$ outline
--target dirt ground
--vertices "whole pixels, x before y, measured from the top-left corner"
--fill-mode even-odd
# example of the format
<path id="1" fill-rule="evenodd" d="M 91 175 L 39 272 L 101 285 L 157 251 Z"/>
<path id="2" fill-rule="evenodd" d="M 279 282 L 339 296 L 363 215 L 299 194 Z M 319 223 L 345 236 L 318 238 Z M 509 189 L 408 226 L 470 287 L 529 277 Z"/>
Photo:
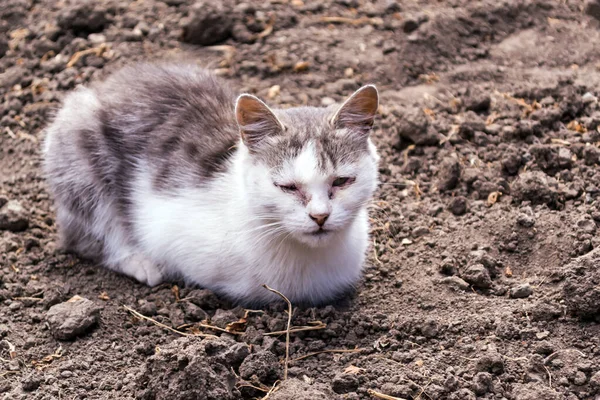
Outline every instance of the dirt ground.
<path id="1" fill-rule="evenodd" d="M 269 0 L 238 2 L 75 0 L 0 0 L 0 398 L 5 399 L 291 399 L 600 399 L 600 241 L 596 234 L 600 218 L 600 103 L 600 3 L 569 0 L 398 0 Z M 169 284 L 151 289 L 57 250 L 53 208 L 40 171 L 40 149 L 44 127 L 66 91 L 101 77 L 121 66 L 142 59 L 192 60 L 216 71 L 241 91 L 254 92 L 275 106 L 324 105 L 340 100 L 365 83 L 376 83 L 381 93 L 381 113 L 373 135 L 382 155 L 380 188 L 371 208 L 373 242 L 363 280 L 353 298 L 322 308 L 294 309 L 292 326 L 308 328 L 290 334 L 288 380 L 284 380 L 287 316 L 284 304 L 248 312 L 223 302 L 208 291 Z"/>

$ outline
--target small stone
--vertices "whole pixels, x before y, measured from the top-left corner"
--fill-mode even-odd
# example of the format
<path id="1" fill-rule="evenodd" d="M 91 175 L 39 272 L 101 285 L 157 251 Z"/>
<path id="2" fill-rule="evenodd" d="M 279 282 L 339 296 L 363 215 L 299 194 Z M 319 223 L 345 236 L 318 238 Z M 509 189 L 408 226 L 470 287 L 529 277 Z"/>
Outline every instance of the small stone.
<path id="1" fill-rule="evenodd" d="M 12 200 L 5 203 L 0 209 L 0 230 L 7 230 L 13 232 L 20 232 L 25 230 L 29 227 L 29 222 L 25 210 L 19 202 Z"/>
<path id="2" fill-rule="evenodd" d="M 204 310 L 217 309 L 221 304 L 217 296 L 212 291 L 205 289 L 197 289 L 192 291 L 185 297 L 190 301 L 196 305 Z"/>
<path id="3" fill-rule="evenodd" d="M 66 302 L 52 306 L 47 312 L 46 317 L 53 336 L 59 340 L 71 340 L 85 333 L 99 322 L 100 309 L 93 301 L 76 296 Z"/>
<path id="4" fill-rule="evenodd" d="M 94 2 L 79 2 L 75 1 L 70 5 L 62 8 L 58 15 L 57 22 L 59 27 L 65 30 L 69 30 L 75 33 L 92 33 L 102 31 L 110 22 L 107 16 L 108 14 L 106 10 L 99 7 L 94 7 Z"/>
<path id="5" fill-rule="evenodd" d="M 585 3 L 585 13 L 590 16 L 598 20 L 600 20 L 600 1 L 598 0 L 587 0 Z"/>
<path id="6" fill-rule="evenodd" d="M 34 372 L 29 375 L 22 380 L 21 384 L 23 391 L 28 392 L 30 392 L 38 389 L 42 381 L 42 377 L 38 374 Z"/>
<path id="7" fill-rule="evenodd" d="M 546 330 L 539 332 L 536 333 L 536 337 L 538 340 L 542 340 L 547 338 L 550 334 L 550 332 Z"/>
<path id="8" fill-rule="evenodd" d="M 217 309 L 214 315 L 211 319 L 211 323 L 220 328 L 224 328 L 230 323 L 237 321 L 239 318 L 230 310 Z"/>
<path id="9" fill-rule="evenodd" d="M 580 371 L 577 371 L 574 375 L 572 380 L 574 384 L 580 386 L 584 385 L 587 381 L 587 378 L 584 372 Z"/>
<path id="10" fill-rule="evenodd" d="M 525 227 L 533 227 L 535 224 L 535 220 L 533 216 L 524 213 L 520 213 L 517 217 L 517 221 L 518 225 Z"/>
<path id="11" fill-rule="evenodd" d="M 495 375 L 501 375 L 504 371 L 504 362 L 502 356 L 499 354 L 494 352 L 483 356 L 478 359 L 476 363 L 476 370 L 482 372 L 489 372 Z"/>
<path id="12" fill-rule="evenodd" d="M 510 289 L 509 294 L 510 298 L 526 298 L 532 295 L 533 294 L 533 290 L 529 283 L 525 283 L 514 287 Z"/>
<path id="13" fill-rule="evenodd" d="M 457 159 L 453 158 L 446 158 L 440 166 L 440 170 L 438 180 L 435 186 L 441 191 L 449 191 L 454 189 L 458 184 L 460 179 L 461 169 L 460 164 Z"/>
<path id="14" fill-rule="evenodd" d="M 480 372 L 475 375 L 473 380 L 472 389 L 475 394 L 481 396 L 493 390 L 493 386 L 492 375 L 487 372 Z"/>
<path id="15" fill-rule="evenodd" d="M 244 379 L 251 379 L 254 374 L 260 382 L 273 382 L 281 377 L 281 369 L 280 364 L 276 356 L 272 353 L 268 351 L 260 351 L 250 355 L 244 359 L 239 369 L 240 376 Z"/>
<path id="16" fill-rule="evenodd" d="M 203 310 L 199 307 L 192 303 L 188 301 L 182 301 L 182 307 L 183 311 L 186 318 L 192 321 L 201 321 L 207 318 L 208 314 Z"/>
<path id="17" fill-rule="evenodd" d="M 458 276 L 450 276 L 452 277 L 447 277 L 440 280 L 440 284 L 444 284 L 456 290 L 468 290 L 469 288 L 469 284 Z"/>
<path id="18" fill-rule="evenodd" d="M 340 373 L 333 378 L 332 384 L 332 388 L 335 393 L 340 394 L 344 394 L 354 392 L 358 389 L 359 384 L 358 377 L 355 375 Z"/>
<path id="19" fill-rule="evenodd" d="M 578 229 L 583 232 L 593 235 L 596 231 L 596 224 L 592 218 L 586 217 L 582 217 L 584 218 L 579 219 L 576 224 Z"/>
<path id="20" fill-rule="evenodd" d="M 329 97 L 323 97 L 321 100 L 321 105 L 325 107 L 329 106 L 336 103 L 336 102 L 333 98 Z"/>
<path id="21" fill-rule="evenodd" d="M 182 41 L 203 46 L 208 46 L 223 42 L 232 36 L 233 25 L 233 21 L 230 10 L 226 10 L 219 2 L 214 2 L 206 3 L 200 2 L 193 6 L 190 19 L 183 27 Z"/>
<path id="22" fill-rule="evenodd" d="M 590 385 L 597 390 L 600 389 L 600 371 L 599 371 L 592 375 L 592 376 L 590 379 Z"/>
<path id="23" fill-rule="evenodd" d="M 473 287 L 481 289 L 487 289 L 491 287 L 492 283 L 490 275 L 488 269 L 484 265 L 480 264 L 475 264 L 467 267 L 466 271 L 462 274 L 465 281 L 471 284 Z"/>
<path id="24" fill-rule="evenodd" d="M 468 201 L 465 197 L 461 196 L 456 196 L 458 197 L 453 198 L 451 202 L 450 201 L 449 209 L 454 215 L 459 216 L 463 215 L 467 212 L 468 206 Z"/>
<path id="25" fill-rule="evenodd" d="M 146 316 L 151 317 L 157 314 L 157 307 L 155 303 L 144 300 L 140 300 L 139 302 L 139 306 L 138 310 L 142 315 Z"/>
<path id="26" fill-rule="evenodd" d="M 412 234 L 413 237 L 418 238 L 426 235 L 430 232 L 428 228 L 424 226 L 420 226 L 413 229 Z"/>
<path id="27" fill-rule="evenodd" d="M 590 103 L 594 103 L 598 101 L 597 97 L 592 94 L 593 93 L 587 92 L 582 96 L 582 102 L 586 104 Z"/>

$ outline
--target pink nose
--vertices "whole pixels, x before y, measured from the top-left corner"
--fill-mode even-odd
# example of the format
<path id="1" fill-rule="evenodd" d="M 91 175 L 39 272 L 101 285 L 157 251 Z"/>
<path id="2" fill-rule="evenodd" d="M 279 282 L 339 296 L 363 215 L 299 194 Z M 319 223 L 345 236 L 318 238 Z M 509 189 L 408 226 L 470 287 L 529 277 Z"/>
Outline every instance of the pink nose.
<path id="1" fill-rule="evenodd" d="M 320 227 L 322 227 L 325 223 L 329 216 L 329 214 L 309 214 L 310 218 Z"/>

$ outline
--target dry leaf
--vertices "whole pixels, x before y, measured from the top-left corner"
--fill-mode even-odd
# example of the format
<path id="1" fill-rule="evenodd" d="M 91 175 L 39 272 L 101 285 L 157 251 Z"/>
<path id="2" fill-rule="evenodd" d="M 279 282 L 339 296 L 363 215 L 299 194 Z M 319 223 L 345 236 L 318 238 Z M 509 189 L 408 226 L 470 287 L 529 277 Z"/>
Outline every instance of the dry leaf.
<path id="1" fill-rule="evenodd" d="M 577 121 L 576 120 L 572 120 L 567 126 L 567 129 L 580 133 L 584 133 L 587 132 L 587 129 Z"/>
<path id="2" fill-rule="evenodd" d="M 106 301 L 110 300 L 110 298 L 107 293 L 108 292 L 101 292 L 103 293 L 99 294 L 98 298 L 102 300 Z"/>
<path id="3" fill-rule="evenodd" d="M 490 207 L 494 205 L 498 200 L 502 193 L 498 192 L 492 192 L 488 195 L 487 202 L 487 206 Z"/>
<path id="4" fill-rule="evenodd" d="M 231 332 L 244 332 L 246 328 L 247 323 L 247 319 L 246 318 L 242 318 L 237 321 L 233 322 L 232 322 L 226 325 L 226 331 Z"/>
<path id="5" fill-rule="evenodd" d="M 70 303 L 81 301 L 79 300 L 82 300 L 82 297 L 81 297 L 77 295 L 74 296 L 68 300 L 66 301 Z"/>
<path id="6" fill-rule="evenodd" d="M 418 367 L 422 367 L 424 365 L 424 361 L 421 359 L 417 359 L 415 362 L 415 363 Z"/>
<path id="7" fill-rule="evenodd" d="M 172 286 L 171 291 L 173 294 L 176 300 L 176 302 L 179 302 L 180 300 L 180 291 L 178 286 L 177 285 L 173 285 L 175 286 Z"/>
<path id="8" fill-rule="evenodd" d="M 300 61 L 295 64 L 294 68 L 293 68 L 295 72 L 302 72 L 308 70 L 310 66 L 310 63 L 306 61 Z"/>
<path id="9" fill-rule="evenodd" d="M 506 267 L 504 272 L 506 277 L 512 277 L 513 275 L 512 268 L 511 270 L 510 266 L 508 266 Z"/>
<path id="10" fill-rule="evenodd" d="M 346 374 L 355 375 L 363 372 L 365 370 L 362 368 L 360 368 L 353 365 L 349 365 L 348 367 L 343 370 L 344 374 Z"/>

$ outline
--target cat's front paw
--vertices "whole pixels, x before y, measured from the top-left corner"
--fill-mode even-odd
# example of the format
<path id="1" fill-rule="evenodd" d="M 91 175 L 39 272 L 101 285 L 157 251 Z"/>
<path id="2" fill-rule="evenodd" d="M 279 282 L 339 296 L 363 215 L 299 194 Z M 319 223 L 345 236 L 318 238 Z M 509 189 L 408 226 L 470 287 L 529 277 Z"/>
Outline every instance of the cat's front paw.
<path id="1" fill-rule="evenodd" d="M 140 254 L 136 254 L 129 257 L 126 261 L 121 264 L 121 271 L 126 274 L 133 277 L 141 283 L 147 284 L 148 286 L 153 287 L 163 282 L 163 275 L 158 265 L 148 258 Z"/>

